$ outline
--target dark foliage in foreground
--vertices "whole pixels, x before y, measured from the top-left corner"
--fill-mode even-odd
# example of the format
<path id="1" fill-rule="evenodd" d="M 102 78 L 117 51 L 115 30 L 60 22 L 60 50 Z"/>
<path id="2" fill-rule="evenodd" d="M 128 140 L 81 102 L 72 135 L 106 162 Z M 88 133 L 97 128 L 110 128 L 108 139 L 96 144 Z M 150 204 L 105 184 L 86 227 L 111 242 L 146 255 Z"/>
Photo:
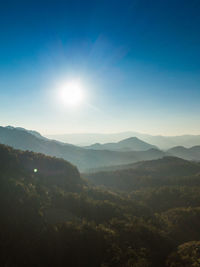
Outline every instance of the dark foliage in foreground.
<path id="1" fill-rule="evenodd" d="M 189 266 L 197 266 L 199 258 L 200 222 L 200 194 L 199 177 L 197 173 L 198 166 L 188 167 L 188 162 L 182 162 L 182 168 L 187 171 L 187 178 L 169 162 L 167 168 L 160 167 L 159 175 L 149 167 L 150 178 L 149 183 L 145 179 L 141 179 L 140 185 L 136 187 L 132 186 L 128 191 L 118 193 L 112 189 L 104 189 L 90 186 L 81 178 L 77 169 L 69 163 L 62 160 L 30 152 L 22 152 L 0 145 L 0 210 L 1 214 L 0 225 L 0 266 L 12 267 L 31 266 L 53 266 L 114 267 L 118 266 L 129 267 L 134 266 L 138 267 Z M 175 175 L 164 175 L 164 172 Z"/>

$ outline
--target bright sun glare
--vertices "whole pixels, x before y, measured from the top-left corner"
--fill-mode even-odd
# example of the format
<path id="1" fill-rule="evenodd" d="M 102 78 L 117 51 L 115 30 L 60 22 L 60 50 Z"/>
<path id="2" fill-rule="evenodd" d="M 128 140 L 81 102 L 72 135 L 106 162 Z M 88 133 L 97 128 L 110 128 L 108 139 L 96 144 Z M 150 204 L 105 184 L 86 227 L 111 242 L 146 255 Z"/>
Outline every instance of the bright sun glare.
<path id="1" fill-rule="evenodd" d="M 60 92 L 60 96 L 61 100 L 65 105 L 72 106 L 76 106 L 80 105 L 84 98 L 84 93 L 82 85 L 77 81 L 71 81 L 66 83 L 62 86 L 61 87 Z"/>

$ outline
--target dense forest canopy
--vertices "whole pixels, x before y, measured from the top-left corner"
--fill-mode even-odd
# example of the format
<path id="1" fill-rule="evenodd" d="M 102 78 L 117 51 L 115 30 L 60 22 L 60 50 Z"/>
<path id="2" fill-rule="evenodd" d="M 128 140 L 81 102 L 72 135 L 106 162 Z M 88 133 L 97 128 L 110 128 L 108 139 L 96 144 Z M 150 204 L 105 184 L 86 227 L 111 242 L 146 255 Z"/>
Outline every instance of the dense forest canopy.
<path id="1" fill-rule="evenodd" d="M 0 208 L 1 212 L 0 229 L 0 242 L 1 252 L 0 265 L 12 267 L 21 266 L 69 266 L 106 267 L 123 266 L 127 267 L 134 266 L 143 267 L 150 266 L 154 267 L 193 266 L 199 261 L 198 252 L 200 236 L 199 226 L 200 218 L 200 189 L 199 164 L 190 162 L 175 158 L 166 158 L 156 161 L 149 161 L 136 164 L 135 168 L 108 173 L 103 172 L 80 176 L 78 169 L 64 160 L 26 151 L 15 150 L 9 147 L 0 144 Z M 101 186 L 96 186 L 99 182 L 102 178 Z M 106 180 L 111 179 L 108 186 Z"/>

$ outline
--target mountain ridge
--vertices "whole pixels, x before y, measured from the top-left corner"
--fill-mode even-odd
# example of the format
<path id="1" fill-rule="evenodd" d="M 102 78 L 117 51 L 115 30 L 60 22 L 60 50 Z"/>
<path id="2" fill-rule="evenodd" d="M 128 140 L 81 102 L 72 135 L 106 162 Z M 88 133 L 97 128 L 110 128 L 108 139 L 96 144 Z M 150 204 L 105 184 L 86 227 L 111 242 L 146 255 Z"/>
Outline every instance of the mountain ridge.
<path id="1" fill-rule="evenodd" d="M 27 150 L 47 155 L 65 159 L 75 165 L 79 168 L 81 172 L 86 171 L 93 169 L 117 165 L 131 164 L 139 161 L 146 160 L 150 160 L 157 159 L 161 158 L 165 156 L 174 156 L 186 159 L 187 160 L 193 160 L 200 161 L 200 146 L 196 146 L 191 148 L 182 148 L 183 152 L 181 153 L 174 148 L 164 151 L 154 148 L 144 151 L 121 151 L 101 150 L 87 149 L 70 144 L 60 142 L 55 140 L 51 140 L 47 138 L 42 138 L 37 134 L 33 131 L 31 131 L 24 129 L 12 127 L 0 127 L 0 143 L 14 147 L 16 149 Z"/>
<path id="2" fill-rule="evenodd" d="M 142 185 L 146 187 L 152 187 L 156 185 L 163 186 L 175 186 L 180 183 L 183 186 L 188 185 L 190 179 L 187 177 L 192 177 L 191 180 L 194 184 L 200 184 L 200 163 L 192 162 L 185 160 L 180 158 L 167 156 L 160 159 L 144 161 L 138 162 L 130 165 L 126 165 L 125 169 L 102 170 L 95 172 L 88 173 L 82 174 L 83 176 L 96 186 L 103 186 L 107 188 L 117 190 L 128 191 L 140 189 Z"/>
<path id="3" fill-rule="evenodd" d="M 145 151 L 152 148 L 157 148 L 157 147 L 148 143 L 143 141 L 136 137 L 130 137 L 125 139 L 118 141 L 120 142 L 116 142 L 101 144 L 99 143 L 93 144 L 94 145 L 83 147 L 89 149 L 103 150 L 122 151 Z"/>
<path id="4" fill-rule="evenodd" d="M 172 136 L 157 135 L 153 135 L 147 134 L 131 131 L 127 132 L 115 133 L 83 133 L 65 134 L 61 134 L 47 135 L 48 138 L 52 139 L 52 138 L 63 142 L 67 142 L 83 146 L 87 146 L 91 145 L 95 143 L 99 143 L 104 144 L 102 143 L 118 142 L 123 139 L 130 138 L 128 137 L 134 136 L 146 142 L 165 150 L 172 148 L 170 147 L 179 146 L 184 146 L 188 148 L 189 147 L 197 145 L 200 145 L 200 135 L 196 135 L 188 134 Z"/>
<path id="5" fill-rule="evenodd" d="M 99 167 L 103 166 L 116 165 L 135 162 L 139 160 L 146 159 L 150 159 L 162 157 L 164 153 L 158 150 L 142 151 L 130 151 L 126 152 L 103 150 L 93 150 L 87 149 L 69 144 L 59 142 L 55 140 L 43 139 L 36 136 L 28 131 L 20 130 L 16 128 L 12 128 L 0 127 L 0 143 L 14 147 L 15 149 L 28 150 L 39 153 L 42 153 L 47 155 L 65 159 L 78 167 L 81 171 L 86 169 Z"/>

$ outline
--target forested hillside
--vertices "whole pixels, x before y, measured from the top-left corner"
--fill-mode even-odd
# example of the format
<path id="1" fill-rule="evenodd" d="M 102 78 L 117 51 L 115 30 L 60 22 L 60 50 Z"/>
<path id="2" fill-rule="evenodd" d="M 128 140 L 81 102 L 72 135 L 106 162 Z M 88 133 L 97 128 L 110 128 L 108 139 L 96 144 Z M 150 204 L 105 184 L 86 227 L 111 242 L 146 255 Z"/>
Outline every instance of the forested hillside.
<path id="1" fill-rule="evenodd" d="M 61 159 L 49 157 L 31 152 L 22 152 L 0 144 L 0 210 L 1 214 L 0 227 L 0 245 L 1 249 L 0 266 L 17 267 L 26 266 L 43 267 L 67 266 L 90 267 L 129 267 L 133 266 L 142 267 L 154 267 L 195 266 L 199 259 L 198 251 L 200 236 L 200 200 L 199 165 L 173 158 L 169 158 L 158 161 L 146 162 L 138 164 L 137 168 L 145 173 L 145 178 L 138 177 L 142 181 L 135 187 L 133 182 L 126 191 L 93 186 L 81 177 L 76 167 Z M 101 179 L 105 180 L 103 174 Z"/>
<path id="2" fill-rule="evenodd" d="M 156 160 L 148 161 L 144 161 L 128 165 L 116 167 L 109 168 L 101 171 L 88 173 L 83 175 L 93 184 L 100 186 L 104 186 L 112 189 L 129 191 L 139 189 L 143 187 L 161 186 L 182 185 L 200 185 L 200 163 L 190 162 L 179 158 L 173 157 L 166 157 Z"/>

